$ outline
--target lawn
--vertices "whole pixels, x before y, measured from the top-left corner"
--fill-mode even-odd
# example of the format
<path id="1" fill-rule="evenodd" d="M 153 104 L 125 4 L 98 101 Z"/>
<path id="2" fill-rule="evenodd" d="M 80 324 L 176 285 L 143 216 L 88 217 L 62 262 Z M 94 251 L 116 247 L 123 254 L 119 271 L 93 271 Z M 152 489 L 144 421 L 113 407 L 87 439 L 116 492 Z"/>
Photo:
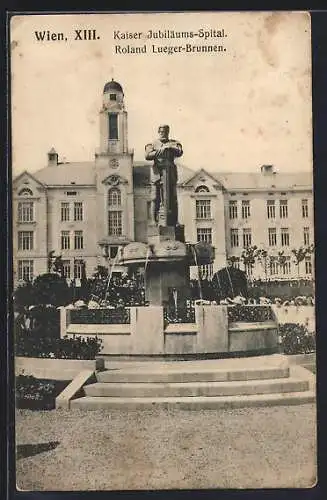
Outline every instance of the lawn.
<path id="1" fill-rule="evenodd" d="M 37 412 L 17 409 L 16 420 L 17 458 L 17 487 L 26 490 L 96 490 L 238 488 L 309 487 L 314 484 L 316 471 L 315 462 L 316 447 L 315 438 L 315 406 L 309 404 L 298 406 L 208 411 L 154 410 L 138 411 L 66 411 L 62 410 Z"/>

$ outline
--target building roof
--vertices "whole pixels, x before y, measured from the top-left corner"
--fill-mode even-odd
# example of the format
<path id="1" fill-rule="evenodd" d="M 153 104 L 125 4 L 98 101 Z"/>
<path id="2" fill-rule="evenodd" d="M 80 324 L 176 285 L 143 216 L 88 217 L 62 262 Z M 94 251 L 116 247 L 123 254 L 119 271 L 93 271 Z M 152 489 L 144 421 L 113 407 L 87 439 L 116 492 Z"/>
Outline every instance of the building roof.
<path id="1" fill-rule="evenodd" d="M 133 164 L 134 168 L 133 169 L 133 177 L 135 185 L 139 185 L 146 184 L 150 182 L 150 169 L 152 165 L 153 161 L 134 161 Z M 178 182 L 183 183 L 197 172 L 181 164 L 176 162 L 178 171 Z"/>
<path id="2" fill-rule="evenodd" d="M 269 174 L 265 175 L 260 172 L 243 172 L 239 173 L 235 172 L 215 172 L 214 175 L 217 179 L 228 191 L 241 189 L 245 190 L 247 189 L 252 190 L 265 189 L 280 189 L 284 190 L 291 189 L 312 187 L 313 177 L 311 172 L 294 172 Z"/>
<path id="3" fill-rule="evenodd" d="M 103 93 L 107 93 L 111 91 L 117 91 L 123 93 L 123 89 L 121 85 L 117 82 L 112 79 L 111 81 L 106 83 L 104 87 Z"/>
<path id="4" fill-rule="evenodd" d="M 260 172 L 210 172 L 207 174 L 213 177 L 229 191 L 238 190 L 256 190 L 260 189 L 269 190 L 283 190 L 307 188 L 312 189 L 313 177 L 312 172 L 283 173 L 263 174 Z M 96 177 L 95 162 L 70 162 L 43 168 L 33 174 L 38 181 L 49 186 L 58 186 L 74 184 L 82 186 L 85 185 L 95 185 L 96 181 Z M 150 169 L 152 162 L 145 161 L 135 161 L 133 164 L 133 175 L 134 185 L 138 186 L 150 183 Z M 178 163 L 178 182 L 185 185 L 193 179 L 199 171 L 195 171 L 183 165 Z"/>
<path id="5" fill-rule="evenodd" d="M 95 162 L 73 162 L 71 163 L 64 163 L 46 167 L 34 173 L 34 177 L 44 184 L 50 186 L 71 185 L 69 184 L 84 185 L 95 185 Z"/>

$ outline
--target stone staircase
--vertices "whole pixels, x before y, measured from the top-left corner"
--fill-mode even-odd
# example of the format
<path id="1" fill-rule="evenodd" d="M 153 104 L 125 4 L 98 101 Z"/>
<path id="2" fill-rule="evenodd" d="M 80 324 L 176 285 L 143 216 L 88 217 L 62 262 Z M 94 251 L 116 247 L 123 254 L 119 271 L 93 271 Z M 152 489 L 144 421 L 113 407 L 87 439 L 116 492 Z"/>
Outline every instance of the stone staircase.
<path id="1" fill-rule="evenodd" d="M 292 405 L 314 402 L 315 398 L 314 376 L 307 370 L 299 366 L 289 366 L 285 357 L 280 355 L 218 360 L 176 361 L 138 361 L 114 362 L 106 361 L 107 369 L 96 374 L 97 382 L 84 386 L 84 396 L 71 401 L 71 408 L 78 408 L 87 410 L 100 409 L 145 409 L 154 407 L 188 409 L 207 409 L 236 408 L 255 406 Z"/>

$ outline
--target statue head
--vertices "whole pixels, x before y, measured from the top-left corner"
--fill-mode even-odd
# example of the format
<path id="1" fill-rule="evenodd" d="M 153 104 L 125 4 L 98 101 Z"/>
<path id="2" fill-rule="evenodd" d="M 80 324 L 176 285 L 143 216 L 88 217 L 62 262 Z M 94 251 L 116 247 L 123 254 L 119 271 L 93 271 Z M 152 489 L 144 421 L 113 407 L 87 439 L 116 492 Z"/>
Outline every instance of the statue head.
<path id="1" fill-rule="evenodd" d="M 162 140 L 167 140 L 169 137 L 169 133 L 170 129 L 169 125 L 163 124 L 165 125 L 160 125 L 158 128 L 159 139 Z"/>

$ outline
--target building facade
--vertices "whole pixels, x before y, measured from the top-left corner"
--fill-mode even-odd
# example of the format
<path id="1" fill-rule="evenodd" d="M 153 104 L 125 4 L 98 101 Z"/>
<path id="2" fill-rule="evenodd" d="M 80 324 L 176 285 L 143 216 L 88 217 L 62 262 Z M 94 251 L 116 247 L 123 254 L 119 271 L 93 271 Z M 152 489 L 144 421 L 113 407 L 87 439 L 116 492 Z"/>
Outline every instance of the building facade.
<path id="1" fill-rule="evenodd" d="M 48 151 L 48 166 L 32 174 L 25 171 L 13 180 L 13 232 L 14 284 L 30 279 L 47 271 L 49 251 L 62 257 L 66 279 L 80 278 L 84 261 L 87 275 L 91 276 L 99 265 L 116 266 L 115 261 L 119 247 L 133 241 L 146 242 L 147 223 L 151 215 L 150 161 L 134 161 L 133 151 L 128 146 L 128 125 L 123 90 L 120 84 L 112 80 L 104 86 L 102 106 L 99 112 L 100 130 L 99 146 L 93 162 L 60 163 L 55 148 Z M 199 271 L 209 277 L 229 261 L 242 268 L 247 265 L 241 254 L 255 245 L 266 252 L 266 259 L 258 261 L 246 271 L 256 278 L 263 277 L 273 279 L 311 278 L 313 271 L 313 254 L 308 254 L 298 266 L 294 261 L 292 250 L 314 244 L 313 223 L 313 194 L 311 173 L 277 173 L 271 165 L 261 166 L 256 173 L 207 172 L 204 168 L 194 171 L 178 163 L 178 186 L 179 222 L 185 225 L 186 242 L 207 241 L 215 247 L 215 262 Z M 192 269 L 191 273 L 194 277 L 199 270 Z"/>

